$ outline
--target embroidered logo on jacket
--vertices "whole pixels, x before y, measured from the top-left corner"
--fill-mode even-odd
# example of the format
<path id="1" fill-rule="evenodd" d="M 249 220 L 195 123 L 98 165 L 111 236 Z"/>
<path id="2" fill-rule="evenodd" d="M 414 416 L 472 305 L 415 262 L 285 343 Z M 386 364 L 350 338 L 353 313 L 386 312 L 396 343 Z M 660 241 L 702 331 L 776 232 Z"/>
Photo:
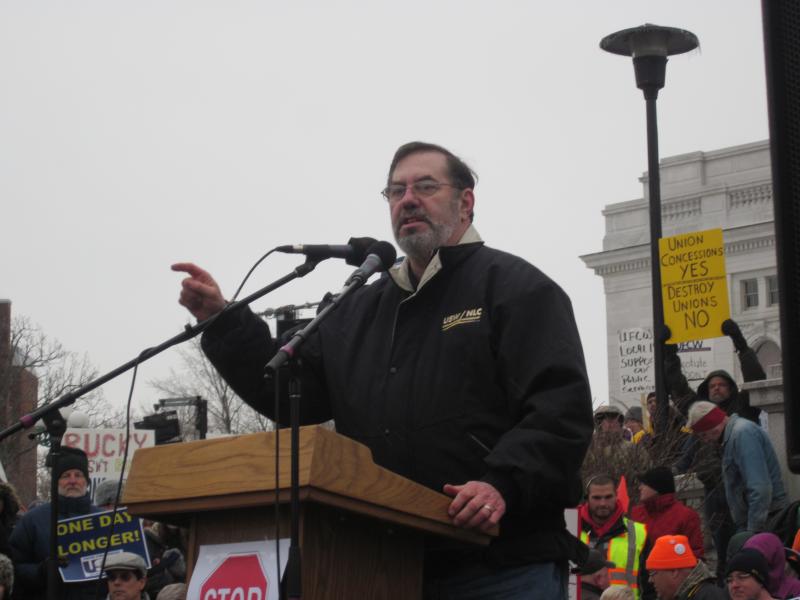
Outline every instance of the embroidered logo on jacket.
<path id="1" fill-rule="evenodd" d="M 481 318 L 482 308 L 475 308 L 471 309 L 467 309 L 443 318 L 442 331 L 446 331 L 454 327 L 465 324 L 479 322 Z"/>

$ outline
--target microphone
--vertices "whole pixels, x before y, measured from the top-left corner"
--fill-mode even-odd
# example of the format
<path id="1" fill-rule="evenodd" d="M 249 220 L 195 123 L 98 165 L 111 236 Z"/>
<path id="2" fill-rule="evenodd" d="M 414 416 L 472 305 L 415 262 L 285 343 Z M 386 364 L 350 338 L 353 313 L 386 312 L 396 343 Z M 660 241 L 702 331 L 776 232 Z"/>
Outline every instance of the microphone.
<path id="1" fill-rule="evenodd" d="M 367 255 L 363 262 L 351 275 L 345 283 L 345 289 L 353 284 L 358 287 L 364 283 L 372 275 L 377 272 L 388 270 L 394 264 L 396 257 L 396 251 L 392 244 L 385 241 L 380 241 L 372 244 L 367 251 Z"/>
<path id="2" fill-rule="evenodd" d="M 286 245 L 277 247 L 276 251 L 284 253 L 303 254 L 313 261 L 319 261 L 331 258 L 344 258 L 347 264 L 357 266 L 365 260 L 369 251 L 378 241 L 373 238 L 364 237 L 360 238 L 349 238 L 347 245 Z"/>
<path id="3" fill-rule="evenodd" d="M 283 345 L 267 364 L 265 370 L 269 376 L 276 372 L 278 368 L 294 356 L 297 350 L 308 337 L 331 312 L 336 309 L 344 298 L 362 286 L 370 276 L 377 272 L 387 270 L 394 262 L 396 258 L 396 251 L 392 244 L 384 241 L 372 243 L 367 251 L 367 255 L 362 264 L 351 275 L 340 292 L 303 328 L 295 333 L 289 341 Z"/>

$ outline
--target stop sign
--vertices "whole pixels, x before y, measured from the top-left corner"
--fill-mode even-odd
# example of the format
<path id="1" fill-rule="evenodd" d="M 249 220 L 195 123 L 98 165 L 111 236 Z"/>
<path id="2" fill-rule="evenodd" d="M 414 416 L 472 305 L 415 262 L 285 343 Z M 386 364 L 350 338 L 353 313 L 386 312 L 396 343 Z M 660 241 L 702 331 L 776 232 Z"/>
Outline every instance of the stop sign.
<path id="1" fill-rule="evenodd" d="M 201 586 L 200 595 L 200 600 L 263 600 L 267 599 L 268 581 L 258 555 L 254 553 L 228 556 L 208 577 Z"/>

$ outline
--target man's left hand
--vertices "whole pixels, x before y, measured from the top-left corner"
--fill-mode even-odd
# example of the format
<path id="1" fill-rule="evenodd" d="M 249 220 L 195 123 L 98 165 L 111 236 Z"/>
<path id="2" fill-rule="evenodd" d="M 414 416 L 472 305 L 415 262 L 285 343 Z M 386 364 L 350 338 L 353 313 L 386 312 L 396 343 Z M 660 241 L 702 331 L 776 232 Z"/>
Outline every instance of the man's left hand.
<path id="1" fill-rule="evenodd" d="M 456 526 L 471 529 L 478 529 L 485 532 L 499 523 L 506 510 L 506 503 L 499 491 L 490 484 L 480 481 L 470 481 L 461 485 L 445 484 L 443 489 L 444 493 L 454 498 L 448 509 L 448 513 Z"/>

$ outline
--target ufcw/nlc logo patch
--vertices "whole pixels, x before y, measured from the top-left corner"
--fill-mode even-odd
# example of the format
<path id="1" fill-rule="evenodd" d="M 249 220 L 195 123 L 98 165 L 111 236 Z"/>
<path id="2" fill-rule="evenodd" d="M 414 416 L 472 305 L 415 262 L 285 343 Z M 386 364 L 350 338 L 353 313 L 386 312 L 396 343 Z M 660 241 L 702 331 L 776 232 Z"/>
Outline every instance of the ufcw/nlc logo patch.
<path id="1" fill-rule="evenodd" d="M 471 309 L 467 309 L 443 318 L 442 331 L 446 331 L 457 326 L 481 321 L 482 308 L 475 308 Z"/>

